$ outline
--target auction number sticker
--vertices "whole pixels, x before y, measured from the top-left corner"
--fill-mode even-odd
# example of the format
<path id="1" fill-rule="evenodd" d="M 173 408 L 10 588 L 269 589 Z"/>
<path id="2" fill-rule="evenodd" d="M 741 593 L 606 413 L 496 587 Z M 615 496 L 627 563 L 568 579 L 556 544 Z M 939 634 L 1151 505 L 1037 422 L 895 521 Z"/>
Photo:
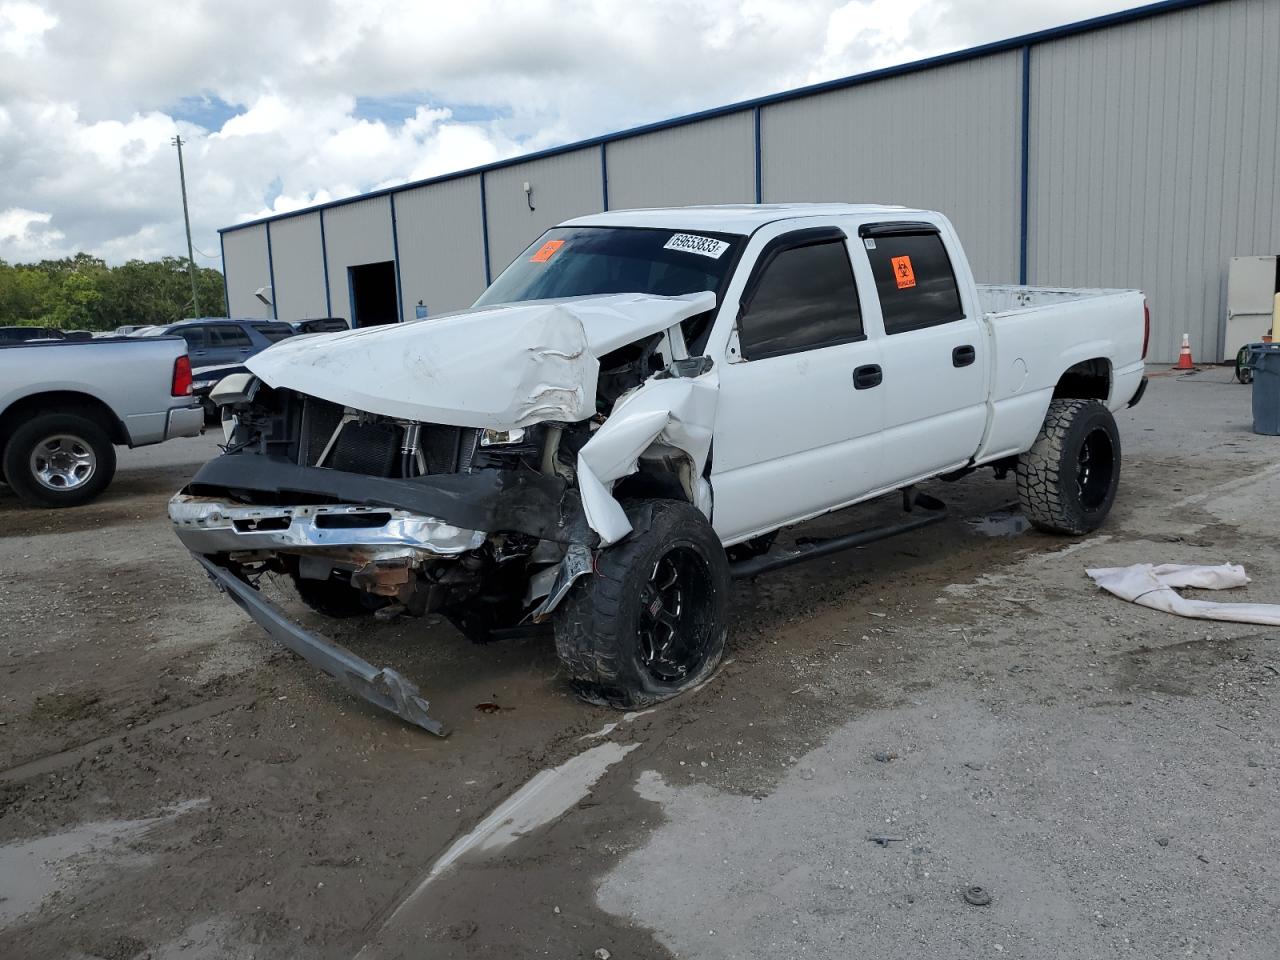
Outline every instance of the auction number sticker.
<path id="1" fill-rule="evenodd" d="M 687 234 L 675 234 L 664 245 L 664 249 L 678 250 L 693 253 L 715 259 L 719 258 L 730 247 L 730 243 L 709 237 Z"/>

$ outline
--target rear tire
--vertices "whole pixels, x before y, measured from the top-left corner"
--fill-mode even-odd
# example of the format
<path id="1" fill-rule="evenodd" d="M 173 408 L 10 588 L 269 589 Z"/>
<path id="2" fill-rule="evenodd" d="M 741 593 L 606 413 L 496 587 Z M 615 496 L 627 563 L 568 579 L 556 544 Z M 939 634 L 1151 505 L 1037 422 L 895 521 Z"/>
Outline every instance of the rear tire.
<path id="1" fill-rule="evenodd" d="M 10 436 L 3 455 L 3 475 L 21 501 L 29 505 L 50 508 L 68 507 L 85 503 L 97 497 L 110 483 L 116 468 L 115 451 L 107 432 L 94 420 L 76 413 L 49 413 L 39 415 L 17 427 Z"/>
<path id="2" fill-rule="evenodd" d="M 1121 449 L 1118 430 L 1111 412 L 1098 400 L 1052 400 L 1043 425 L 1032 448 L 1018 457 L 1016 468 L 1017 491 L 1024 515 L 1041 531 L 1057 534 L 1078 535 L 1093 531 L 1104 521 L 1113 505 L 1120 477 Z"/>
<path id="3" fill-rule="evenodd" d="M 575 689 L 585 699 L 623 709 L 640 708 L 668 699 L 704 681 L 718 666 L 724 654 L 730 575 L 725 549 L 702 513 L 682 501 L 659 500 L 643 503 L 628 511 L 634 530 L 626 539 L 598 553 L 595 572 L 577 582 L 556 612 L 555 629 L 557 652 L 570 672 Z"/>

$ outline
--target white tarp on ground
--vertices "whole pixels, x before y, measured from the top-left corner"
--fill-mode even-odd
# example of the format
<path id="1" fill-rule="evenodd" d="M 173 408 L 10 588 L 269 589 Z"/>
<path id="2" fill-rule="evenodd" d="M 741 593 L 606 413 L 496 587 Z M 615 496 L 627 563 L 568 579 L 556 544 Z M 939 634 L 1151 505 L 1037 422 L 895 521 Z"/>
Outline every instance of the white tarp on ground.
<path id="1" fill-rule="evenodd" d="M 1250 580 L 1242 566 L 1233 564 L 1209 565 L 1138 564 L 1128 567 L 1087 569 L 1087 574 L 1103 589 L 1125 600 L 1147 607 L 1185 617 L 1280 626 L 1280 604 L 1230 603 L 1187 599 L 1175 591 L 1180 587 L 1214 590 L 1245 586 Z"/>
<path id="2" fill-rule="evenodd" d="M 715 294 L 706 292 L 677 297 L 624 294 L 556 301 L 537 301 L 481 308 L 422 321 L 287 339 L 249 360 L 245 366 L 272 388 L 286 388 L 366 412 L 423 422 L 504 430 L 550 420 L 574 422 L 594 416 L 599 357 L 715 307 Z"/>

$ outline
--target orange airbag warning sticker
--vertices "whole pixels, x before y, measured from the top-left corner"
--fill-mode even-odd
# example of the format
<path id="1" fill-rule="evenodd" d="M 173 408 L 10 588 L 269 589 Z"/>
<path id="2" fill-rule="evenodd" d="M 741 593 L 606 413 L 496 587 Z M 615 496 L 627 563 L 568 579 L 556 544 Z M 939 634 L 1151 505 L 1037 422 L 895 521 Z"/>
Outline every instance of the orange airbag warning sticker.
<path id="1" fill-rule="evenodd" d="M 530 262 L 539 263 L 544 263 L 551 259 L 564 244 L 565 240 L 549 240 L 540 247 L 530 259 Z"/>
<path id="2" fill-rule="evenodd" d="M 896 283 L 898 289 L 905 289 L 914 287 L 916 282 L 910 256 L 891 257 L 891 261 Z"/>

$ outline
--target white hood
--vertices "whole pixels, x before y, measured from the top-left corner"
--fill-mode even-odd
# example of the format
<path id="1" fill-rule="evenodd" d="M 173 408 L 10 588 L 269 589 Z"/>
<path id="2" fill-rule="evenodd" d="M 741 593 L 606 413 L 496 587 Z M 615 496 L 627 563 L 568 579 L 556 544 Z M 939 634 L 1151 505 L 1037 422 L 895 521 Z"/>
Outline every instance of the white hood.
<path id="1" fill-rule="evenodd" d="M 714 308 L 715 294 L 706 292 L 677 297 L 626 294 L 482 307 L 429 320 L 287 339 L 247 361 L 247 369 L 273 388 L 286 388 L 366 412 L 417 421 L 503 430 L 549 420 L 579 421 L 594 415 L 600 356 Z"/>

